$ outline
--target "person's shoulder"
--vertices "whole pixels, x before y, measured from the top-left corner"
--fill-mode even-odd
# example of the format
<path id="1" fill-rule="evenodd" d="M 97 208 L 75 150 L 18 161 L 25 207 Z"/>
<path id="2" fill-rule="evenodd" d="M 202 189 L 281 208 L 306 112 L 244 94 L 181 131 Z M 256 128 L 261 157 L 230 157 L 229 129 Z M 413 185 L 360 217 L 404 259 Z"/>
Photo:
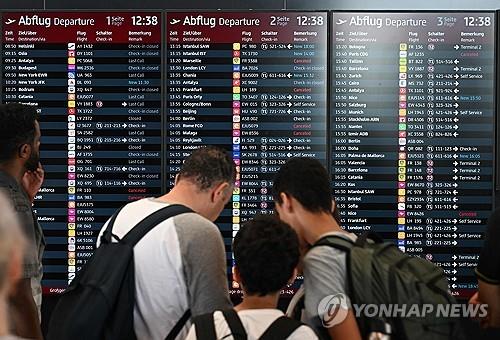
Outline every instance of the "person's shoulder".
<path id="1" fill-rule="evenodd" d="M 191 211 L 190 213 L 184 213 L 174 217 L 173 222 L 178 236 L 182 244 L 198 245 L 203 246 L 219 244 L 223 241 L 220 231 L 214 223 L 200 215 Z"/>
<path id="2" fill-rule="evenodd" d="M 149 207 L 149 206 L 154 204 L 154 203 L 150 197 L 145 198 L 139 199 L 131 202 L 125 203 L 127 204 L 122 205 L 122 210 L 124 210 L 132 208 Z"/>
<path id="3" fill-rule="evenodd" d="M 288 340 L 314 340 L 318 339 L 318 338 L 316 334 L 312 329 L 312 328 L 304 324 L 295 330 L 288 338 Z"/>
<path id="4" fill-rule="evenodd" d="M 15 210 L 19 212 L 29 210 L 31 215 L 31 203 L 27 195 L 16 180 L 9 175 L 4 173 L 0 171 L 0 191 L 3 192 L 10 201 Z"/>
<path id="5" fill-rule="evenodd" d="M 224 331 L 228 330 L 228 326 L 225 318 L 221 310 L 216 310 L 216 311 L 198 316 L 193 320 L 198 320 L 205 319 L 203 320 L 211 319 L 215 327 L 216 331 L 216 333 L 220 334 L 226 332 Z"/>
<path id="6" fill-rule="evenodd" d="M 216 310 L 216 311 L 208 313 L 198 315 L 193 317 L 193 323 L 203 319 L 212 319 L 214 323 L 215 324 L 220 323 L 220 322 L 225 320 L 225 318 L 220 310 Z"/>
<path id="7" fill-rule="evenodd" d="M 19 337 L 14 335 L 7 335 L 5 336 L 0 336 L 0 340 L 27 340 L 29 339 Z"/>
<path id="8" fill-rule="evenodd" d="M 203 232 L 218 231 L 217 227 L 214 223 L 202 216 L 197 213 L 193 212 L 187 212 L 189 213 L 184 213 L 174 217 L 174 222 L 176 226 L 180 228 L 195 229 L 196 231 Z"/>
<path id="9" fill-rule="evenodd" d="M 0 187 L 16 187 L 16 189 L 19 185 L 15 179 L 10 175 L 4 171 L 0 170 Z"/>
<path id="10" fill-rule="evenodd" d="M 223 311 L 218 310 L 211 313 L 213 315 L 214 323 L 225 322 L 225 318 L 222 312 Z"/>
<path id="11" fill-rule="evenodd" d="M 305 254 L 303 262 L 304 271 L 304 275 L 325 275 L 325 273 L 337 273 L 340 271 L 346 271 L 346 255 L 345 251 L 326 245 L 320 246 L 313 247 Z M 343 233 L 339 236 L 347 239 L 355 240 L 355 235 L 351 236 L 350 234 Z"/>
<path id="12" fill-rule="evenodd" d="M 330 260 L 341 259 L 345 257 L 345 252 L 332 246 L 324 245 L 320 246 L 313 246 L 306 254 L 304 258 L 305 263 L 313 261 L 329 262 Z M 336 237 L 340 237 L 354 242 L 357 238 L 355 234 L 349 233 L 342 233 L 333 233 L 323 236 L 326 237 L 331 236 Z"/>
<path id="13" fill-rule="evenodd" d="M 159 201 L 152 197 L 147 197 L 131 202 L 127 203 L 121 207 L 119 218 L 127 215 L 142 216 L 146 217 L 152 214 L 172 205 L 170 205 Z M 173 217 L 174 219 L 180 216 L 187 214 L 195 214 L 193 213 L 185 213 Z"/>

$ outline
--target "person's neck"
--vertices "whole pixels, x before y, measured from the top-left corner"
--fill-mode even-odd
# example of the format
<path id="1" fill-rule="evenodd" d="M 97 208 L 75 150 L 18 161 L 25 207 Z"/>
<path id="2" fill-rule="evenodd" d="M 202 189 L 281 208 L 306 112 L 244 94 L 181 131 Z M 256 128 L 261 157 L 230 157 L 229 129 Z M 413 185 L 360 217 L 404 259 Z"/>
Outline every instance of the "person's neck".
<path id="1" fill-rule="evenodd" d="M 178 183 L 168 193 L 158 198 L 158 200 L 166 203 L 175 204 L 181 204 L 188 207 L 194 211 L 200 213 L 204 212 L 204 199 L 200 196 L 204 193 L 200 193 L 197 189 L 195 185 L 188 183 Z"/>
<path id="2" fill-rule="evenodd" d="M 263 296 L 253 295 L 248 295 L 244 292 L 243 301 L 235 307 L 235 310 L 238 311 L 254 309 L 276 309 L 278 304 L 279 292 L 276 293 Z"/>
<path id="3" fill-rule="evenodd" d="M 7 316 L 7 304 L 5 298 L 5 296 L 0 296 L 0 336 L 4 336 L 9 334 L 9 328 Z"/>
<path id="4" fill-rule="evenodd" d="M 332 232 L 342 232 L 346 233 L 335 220 L 331 214 L 326 212 L 314 213 L 308 211 L 304 211 L 300 216 L 301 216 L 300 220 L 302 237 L 309 246 L 317 242 L 324 234 Z"/>
<path id="5" fill-rule="evenodd" d="M 5 163 L 1 163 L 0 166 L 0 171 L 2 171 L 13 177 L 16 181 L 17 183 L 21 183 L 23 177 L 25 172 L 23 168 L 13 162 L 7 162 Z"/>

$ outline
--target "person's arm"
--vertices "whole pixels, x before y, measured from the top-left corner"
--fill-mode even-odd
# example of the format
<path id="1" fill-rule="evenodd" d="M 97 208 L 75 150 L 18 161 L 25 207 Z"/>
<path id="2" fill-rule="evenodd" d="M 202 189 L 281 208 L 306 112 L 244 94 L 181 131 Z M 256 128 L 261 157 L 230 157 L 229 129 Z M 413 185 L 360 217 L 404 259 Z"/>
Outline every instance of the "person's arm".
<path id="1" fill-rule="evenodd" d="M 355 316 L 350 308 L 344 321 L 327 329 L 331 339 L 334 340 L 342 339 L 357 340 L 362 340 L 361 335 L 356 321 Z"/>
<path id="2" fill-rule="evenodd" d="M 500 285 L 488 283 L 479 279 L 478 282 L 478 292 L 477 299 L 480 304 L 487 304 L 487 317 L 481 320 L 481 326 L 484 327 L 500 328 Z"/>
<path id="3" fill-rule="evenodd" d="M 188 293 L 189 305 L 192 315 L 195 316 L 213 312 L 217 310 L 227 309 L 232 307 L 229 297 L 228 287 L 227 266 L 225 249 L 222 237 L 219 230 L 214 224 L 198 215 L 190 213 L 178 216 L 174 218 L 177 232 L 180 244 L 184 271 Z"/>
<path id="4" fill-rule="evenodd" d="M 317 328 L 322 326 L 333 340 L 342 339 L 352 339 L 356 340 L 361 339 L 360 331 L 348 299 L 346 288 L 346 272 L 345 255 L 339 251 L 325 247 L 315 248 L 313 252 L 308 253 L 304 260 L 304 277 L 305 299 L 305 306 L 307 318 L 309 323 Z M 330 296 L 339 296 L 343 295 L 345 306 L 341 305 L 338 307 L 345 310 L 339 313 L 345 314 L 345 318 L 326 328 L 320 320 L 324 319 L 324 315 L 320 316 L 318 308 L 324 299 Z M 340 302 L 339 298 L 331 300 Z"/>
<path id="5" fill-rule="evenodd" d="M 481 320 L 482 327 L 500 327 L 500 258 L 498 255 L 498 250 L 500 246 L 500 210 L 497 209 L 490 217 L 488 221 L 488 226 L 486 231 L 485 240 L 480 256 L 478 266 L 475 271 L 478 279 L 478 292 L 472 302 L 476 300 L 488 305 L 488 317 Z"/>
<path id="6" fill-rule="evenodd" d="M 23 338 L 36 339 L 43 339 L 43 338 L 40 326 L 37 307 L 33 298 L 31 288 L 31 279 L 27 278 L 19 280 L 9 299 L 10 305 L 10 315 L 13 323 L 15 334 Z"/>

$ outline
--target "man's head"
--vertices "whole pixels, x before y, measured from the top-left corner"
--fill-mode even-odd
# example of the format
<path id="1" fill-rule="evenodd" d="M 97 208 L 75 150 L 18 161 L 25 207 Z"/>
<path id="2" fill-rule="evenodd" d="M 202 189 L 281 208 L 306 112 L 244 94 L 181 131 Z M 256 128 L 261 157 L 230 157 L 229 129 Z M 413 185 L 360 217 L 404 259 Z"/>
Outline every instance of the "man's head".
<path id="1" fill-rule="evenodd" d="M 199 213 L 203 216 L 213 221 L 219 216 L 225 206 L 229 201 L 232 195 L 236 174 L 235 164 L 227 152 L 220 148 L 212 146 L 208 146 L 197 149 L 185 160 L 179 173 L 176 178 L 176 185 L 183 183 L 188 183 L 197 190 L 195 194 L 205 196 L 200 209 Z"/>
<path id="2" fill-rule="evenodd" d="M 262 296 L 275 293 L 279 291 L 295 278 L 296 273 L 295 269 L 298 264 L 300 254 L 297 235 L 289 226 L 275 217 L 262 215 L 255 218 L 245 223 L 235 237 L 233 244 L 233 249 L 235 260 L 235 266 L 234 270 L 235 280 L 239 282 L 247 295 L 253 295 Z"/>
<path id="3" fill-rule="evenodd" d="M 298 222 L 302 210 L 312 213 L 332 213 L 332 197 L 330 181 L 327 171 L 319 161 L 311 158 L 292 158 L 283 165 L 275 176 L 273 184 L 273 196 L 275 203 L 275 208 L 281 220 L 285 221 L 297 230 Z"/>
<path id="4" fill-rule="evenodd" d="M 40 158 L 39 152 L 40 140 L 40 130 L 38 122 L 38 115 L 34 107 L 15 103 L 0 104 L 0 164 L 16 162 L 26 170 L 35 171 L 38 166 Z"/>
<path id="5" fill-rule="evenodd" d="M 0 190 L 0 278 L 0 300 L 6 297 L 11 289 L 15 286 L 15 282 L 22 276 L 22 265 L 23 253 L 26 241 L 21 231 L 17 217 L 4 192 Z"/>

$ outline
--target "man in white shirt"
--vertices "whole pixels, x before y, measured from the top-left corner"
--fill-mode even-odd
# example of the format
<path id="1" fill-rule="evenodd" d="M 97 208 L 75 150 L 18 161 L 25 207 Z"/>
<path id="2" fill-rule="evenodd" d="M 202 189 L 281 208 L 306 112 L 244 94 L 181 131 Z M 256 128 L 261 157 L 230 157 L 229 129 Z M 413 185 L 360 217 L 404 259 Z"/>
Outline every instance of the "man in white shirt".
<path id="1" fill-rule="evenodd" d="M 270 327 L 275 321 L 284 316 L 283 312 L 277 309 L 278 300 L 281 290 L 295 279 L 299 255 L 297 234 L 286 224 L 273 217 L 265 216 L 257 216 L 256 218 L 245 223 L 234 239 L 233 250 L 235 259 L 234 278 L 240 285 L 243 291 L 243 302 L 234 308 L 247 335 L 248 340 L 259 339 Z M 215 339 L 234 340 L 233 334 L 222 312 L 217 310 L 213 315 L 213 321 L 215 329 Z M 305 325 L 299 325 L 289 336 L 274 339 L 305 340 L 316 340 L 317 338 L 312 329 Z M 194 340 L 207 336 L 195 320 L 197 324 L 192 326 L 186 340 Z"/>
<path id="2" fill-rule="evenodd" d="M 214 147 L 204 147 L 194 151 L 185 161 L 177 177 L 174 189 L 159 198 L 147 198 L 127 204 L 118 215 L 114 224 L 113 234 L 121 238 L 143 219 L 154 212 L 171 204 L 181 204 L 192 209 L 196 213 L 186 213 L 172 217 L 161 223 L 144 236 L 134 248 L 135 279 L 136 295 L 134 314 L 134 329 L 138 339 L 163 340 L 189 308 L 194 316 L 230 307 L 226 270 L 227 266 L 224 243 L 219 230 L 214 223 L 231 197 L 235 178 L 235 164 L 224 150 Z M 177 338 L 183 339 L 189 327 L 188 322 Z M 107 222 L 101 231 L 101 235 L 107 226 Z"/>
<path id="3" fill-rule="evenodd" d="M 8 302 L 9 296 L 16 287 L 18 280 L 22 278 L 23 270 L 23 258 L 27 243 L 26 239 L 21 230 L 20 224 L 14 210 L 6 196 L 4 191 L 0 191 L 0 285 L 0 340 L 21 340 L 21 338 L 9 334 L 9 329 L 13 328 L 9 323 L 9 317 Z"/>

